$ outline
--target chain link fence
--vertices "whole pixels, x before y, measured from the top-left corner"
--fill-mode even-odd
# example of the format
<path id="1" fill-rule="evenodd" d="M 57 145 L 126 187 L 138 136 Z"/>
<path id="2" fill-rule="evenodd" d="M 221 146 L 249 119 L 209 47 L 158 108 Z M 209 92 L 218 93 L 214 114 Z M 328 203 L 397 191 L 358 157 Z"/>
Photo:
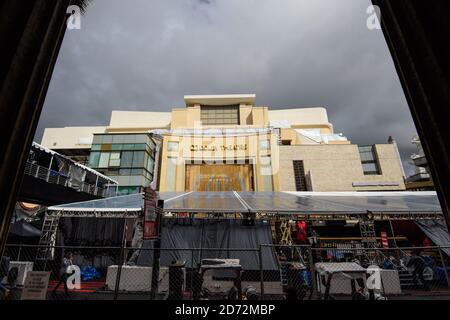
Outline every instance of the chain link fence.
<path id="1" fill-rule="evenodd" d="M 423 248 L 397 248 L 387 249 L 351 248 L 327 249 L 308 246 L 262 245 L 253 249 L 225 249 L 185 248 L 173 249 L 102 247 L 75 247 L 63 246 L 45 247 L 25 245 L 8 245 L 2 258 L 1 273 L 2 282 L 0 299 L 19 300 L 25 283 L 27 271 L 46 271 L 51 274 L 46 296 L 48 300 L 208 300 L 270 300 L 349 299 L 359 300 L 368 299 L 401 299 L 434 298 L 438 296 L 450 296 L 449 265 L 448 248 L 431 247 Z M 74 265 L 67 270 L 68 265 Z"/>

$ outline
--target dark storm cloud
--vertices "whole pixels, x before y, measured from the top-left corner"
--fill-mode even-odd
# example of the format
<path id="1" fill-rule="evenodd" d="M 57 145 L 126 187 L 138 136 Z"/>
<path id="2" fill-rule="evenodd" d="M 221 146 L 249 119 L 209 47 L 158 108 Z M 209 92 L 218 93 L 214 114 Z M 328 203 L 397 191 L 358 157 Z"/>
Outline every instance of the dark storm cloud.
<path id="1" fill-rule="evenodd" d="M 174 106 L 182 106 L 184 94 L 257 93 L 257 103 L 275 108 L 321 106 L 327 107 L 330 120 L 335 126 L 336 132 L 342 132 L 354 142 L 360 144 L 384 143 L 390 135 L 397 138 L 405 165 L 414 149 L 410 142 L 415 130 L 399 81 L 381 31 L 371 31 L 366 28 L 368 0 L 280 0 L 200 0 L 158 1 L 136 0 L 130 1 L 108 0 L 95 0 L 83 18 L 81 30 L 68 30 L 49 90 L 36 139 L 40 140 L 44 127 L 95 125 L 107 125 L 112 110 L 141 110 L 168 111 Z"/>

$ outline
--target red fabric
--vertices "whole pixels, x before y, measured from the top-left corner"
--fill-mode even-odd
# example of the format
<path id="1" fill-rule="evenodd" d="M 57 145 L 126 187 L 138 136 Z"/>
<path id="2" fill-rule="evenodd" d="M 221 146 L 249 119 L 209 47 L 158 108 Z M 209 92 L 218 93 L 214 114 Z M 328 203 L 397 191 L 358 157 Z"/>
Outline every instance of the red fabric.
<path id="1" fill-rule="evenodd" d="M 297 233 L 296 237 L 297 241 L 302 242 L 306 242 L 307 240 L 307 233 L 306 222 L 304 221 L 298 221 L 296 224 L 297 229 Z"/>
<path id="2" fill-rule="evenodd" d="M 144 239 L 146 240 L 153 239 L 157 236 L 156 223 L 155 221 L 145 221 L 144 224 Z"/>
<path id="3" fill-rule="evenodd" d="M 402 235 L 406 237 L 414 246 L 422 246 L 425 238 L 425 234 L 422 231 L 417 225 L 414 221 L 400 221 L 396 220 L 398 221 L 392 221 L 393 226 L 395 235 L 398 236 Z"/>

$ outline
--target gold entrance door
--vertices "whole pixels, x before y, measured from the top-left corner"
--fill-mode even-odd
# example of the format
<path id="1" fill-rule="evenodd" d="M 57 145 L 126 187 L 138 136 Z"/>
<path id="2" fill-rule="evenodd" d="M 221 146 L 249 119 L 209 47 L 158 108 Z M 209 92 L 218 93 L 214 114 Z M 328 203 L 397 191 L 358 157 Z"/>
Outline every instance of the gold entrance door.
<path id="1" fill-rule="evenodd" d="M 231 191 L 254 191 L 254 185 L 252 165 L 250 164 L 210 164 L 201 164 L 197 165 L 193 164 L 186 164 L 186 174 L 185 185 L 186 191 L 212 192 Z"/>

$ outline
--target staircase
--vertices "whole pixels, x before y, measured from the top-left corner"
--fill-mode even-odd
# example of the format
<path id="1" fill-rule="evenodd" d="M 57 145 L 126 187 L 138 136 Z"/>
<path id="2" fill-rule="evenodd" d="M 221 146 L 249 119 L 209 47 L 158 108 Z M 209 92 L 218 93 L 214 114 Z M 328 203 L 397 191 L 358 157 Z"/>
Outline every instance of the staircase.
<path id="1" fill-rule="evenodd" d="M 56 243 L 56 234 L 58 226 L 59 221 L 59 217 L 50 217 L 46 215 L 44 219 L 42 230 L 42 234 L 39 243 L 39 247 L 37 253 L 36 260 L 54 260 L 54 253 L 55 249 L 54 247 Z"/>
<path id="2" fill-rule="evenodd" d="M 409 289 L 413 289 L 415 286 L 412 274 L 409 270 L 399 270 L 399 275 L 400 285 L 402 290 Z"/>

